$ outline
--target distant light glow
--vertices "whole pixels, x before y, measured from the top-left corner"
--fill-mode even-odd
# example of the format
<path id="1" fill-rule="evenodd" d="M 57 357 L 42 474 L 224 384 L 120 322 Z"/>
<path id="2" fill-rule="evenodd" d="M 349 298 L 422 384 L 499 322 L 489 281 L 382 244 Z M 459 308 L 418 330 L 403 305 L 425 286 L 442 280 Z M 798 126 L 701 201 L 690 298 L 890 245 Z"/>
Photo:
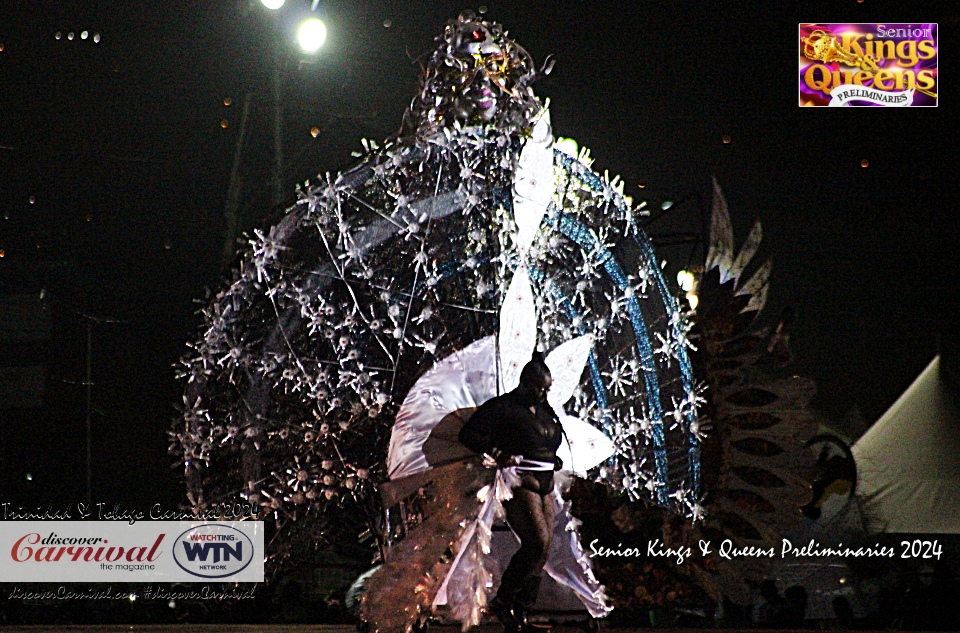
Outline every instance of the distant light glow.
<path id="1" fill-rule="evenodd" d="M 55 33 L 55 39 L 58 40 L 62 39 L 62 33 L 58 31 L 58 32 Z"/>
<path id="2" fill-rule="evenodd" d="M 93 37 L 93 39 L 94 43 L 98 43 L 101 41 L 101 37 L 99 33 L 95 33 Z"/>
<path id="3" fill-rule="evenodd" d="M 284 4 L 285 0 L 261 0 L 261 2 L 267 9 L 274 10 L 280 9 Z"/>
<path id="4" fill-rule="evenodd" d="M 226 129 L 229 125 L 229 121 L 227 119 L 223 119 L 222 121 L 221 119 L 220 125 L 222 129 Z"/>
<path id="5" fill-rule="evenodd" d="M 670 209 L 673 205 L 673 201 L 672 201 L 666 200 L 668 201 L 664 201 L 661 205 L 662 210 L 666 211 L 666 210 Z"/>
<path id="6" fill-rule="evenodd" d="M 223 100 L 223 105 L 229 107 L 232 103 L 232 99 L 229 97 L 228 97 Z"/>
<path id="7" fill-rule="evenodd" d="M 677 280 L 692 310 L 696 310 L 698 303 L 698 297 L 696 293 L 697 280 L 694 273 L 686 270 L 680 270 L 677 274 Z"/>
<path id="8" fill-rule="evenodd" d="M 577 142 L 571 138 L 560 137 L 554 142 L 554 147 L 564 153 L 573 157 L 577 157 L 579 152 L 579 147 Z"/>
<path id="9" fill-rule="evenodd" d="M 312 137 L 316 138 L 319 134 L 320 131 L 318 127 L 315 126 L 311 128 L 310 133 Z"/>
<path id="10" fill-rule="evenodd" d="M 84 30 L 85 31 L 82 31 L 80 36 L 82 40 L 86 40 L 89 36 L 89 35 L 88 31 Z"/>
<path id="11" fill-rule="evenodd" d="M 32 481 L 33 479 L 33 477 L 31 473 L 27 473 L 26 476 L 26 480 L 28 481 Z M 1 250 L 0 252 L 2 252 Z"/>
<path id="12" fill-rule="evenodd" d="M 71 32 L 67 34 L 67 39 L 72 41 L 73 40 L 75 36 L 73 32 Z"/>
<path id="13" fill-rule="evenodd" d="M 298 40 L 302 49 L 307 52 L 313 52 L 319 49 L 323 44 L 326 38 L 327 30 L 325 24 L 320 20 L 316 18 L 309 18 L 302 23 L 298 32 Z"/>

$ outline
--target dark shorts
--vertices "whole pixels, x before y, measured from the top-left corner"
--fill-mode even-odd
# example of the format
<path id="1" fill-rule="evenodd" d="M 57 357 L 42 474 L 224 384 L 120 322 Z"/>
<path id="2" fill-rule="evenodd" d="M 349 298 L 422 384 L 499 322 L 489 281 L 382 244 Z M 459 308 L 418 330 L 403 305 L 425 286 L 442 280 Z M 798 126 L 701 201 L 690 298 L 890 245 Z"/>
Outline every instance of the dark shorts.
<path id="1" fill-rule="evenodd" d="M 537 493 L 541 496 L 545 496 L 551 493 L 553 489 L 554 471 L 520 471 L 521 483 L 520 487 L 524 489 Z"/>

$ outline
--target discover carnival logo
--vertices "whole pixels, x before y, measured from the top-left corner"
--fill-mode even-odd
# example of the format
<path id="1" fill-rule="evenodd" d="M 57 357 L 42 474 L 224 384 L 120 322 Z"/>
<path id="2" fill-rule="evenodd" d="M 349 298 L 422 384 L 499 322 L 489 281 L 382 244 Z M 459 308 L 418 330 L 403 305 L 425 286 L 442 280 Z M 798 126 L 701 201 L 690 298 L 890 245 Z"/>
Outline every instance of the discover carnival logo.
<path id="1" fill-rule="evenodd" d="M 52 531 L 43 539 L 38 532 L 27 532 L 16 541 L 11 549 L 11 558 L 16 563 L 30 562 L 45 563 L 62 561 L 79 562 L 109 563 L 117 567 L 129 568 L 133 562 L 149 569 L 159 556 L 158 548 L 166 535 L 160 533 L 148 551 L 148 546 L 108 546 L 109 540 L 102 537 L 61 537 Z"/>
<path id="2" fill-rule="evenodd" d="M 7 582 L 202 582 L 214 579 L 241 582 L 264 582 L 264 525 L 262 521 L 215 522 L 183 521 L 149 521 L 133 524 L 117 521 L 0 521 L 0 579 Z"/>
<path id="3" fill-rule="evenodd" d="M 179 567 L 188 573 L 206 579 L 216 579 L 230 577 L 244 570 L 253 560 L 257 552 L 251 539 L 238 529 L 222 524 L 205 524 L 185 530 L 176 540 L 174 551 L 174 559 Z"/>

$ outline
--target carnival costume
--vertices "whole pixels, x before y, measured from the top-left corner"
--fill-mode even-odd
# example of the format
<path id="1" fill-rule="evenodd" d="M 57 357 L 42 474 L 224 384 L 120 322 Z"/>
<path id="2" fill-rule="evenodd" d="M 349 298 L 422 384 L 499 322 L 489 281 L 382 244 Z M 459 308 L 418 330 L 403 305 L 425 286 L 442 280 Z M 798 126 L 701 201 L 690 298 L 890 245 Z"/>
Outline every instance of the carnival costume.
<path id="1" fill-rule="evenodd" d="M 205 312 L 202 334 L 184 359 L 181 375 L 187 383 L 182 418 L 171 434 L 183 460 L 191 503 L 198 508 L 235 491 L 270 512 L 278 533 L 269 550 L 268 568 L 296 555 L 295 545 L 329 539 L 357 515 L 386 537 L 382 566 L 369 577 L 361 613 L 377 630 L 402 631 L 429 614 L 444 612 L 467 627 L 478 623 L 500 574 L 490 554 L 491 531 L 522 479 L 516 468 L 474 455 L 457 441 L 460 428 L 476 408 L 518 386 L 522 366 L 541 348 L 554 381 L 546 400 L 564 431 L 557 454 L 566 473 L 595 479 L 635 500 L 645 500 L 689 517 L 702 516 L 700 393 L 692 374 L 689 315 L 676 303 L 638 218 L 647 212 L 623 193 L 623 182 L 591 171 L 589 152 L 566 153 L 556 146 L 548 108 L 533 94 L 532 82 L 551 68 L 534 69 L 531 57 L 498 26 L 464 14 L 449 24 L 425 64 L 419 92 L 407 112 L 401 135 L 381 146 L 366 140 L 360 165 L 301 187 L 297 204 L 270 231 L 255 231 L 228 288 L 215 295 Z M 548 496 L 556 518 L 545 570 L 549 576 L 575 593 L 591 616 L 600 617 L 610 610 L 579 541 L 569 504 L 555 488 Z M 399 525 L 379 520 L 379 510 L 413 499 Z"/>

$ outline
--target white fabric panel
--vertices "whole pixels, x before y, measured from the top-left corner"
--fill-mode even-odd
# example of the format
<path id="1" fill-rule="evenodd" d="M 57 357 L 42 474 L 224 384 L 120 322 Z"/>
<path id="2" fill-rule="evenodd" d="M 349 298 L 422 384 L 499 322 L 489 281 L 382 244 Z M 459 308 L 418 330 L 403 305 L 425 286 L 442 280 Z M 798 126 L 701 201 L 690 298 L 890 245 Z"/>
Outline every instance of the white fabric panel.
<path id="1" fill-rule="evenodd" d="M 448 414 L 459 409 L 476 407 L 496 395 L 495 370 L 495 339 L 491 336 L 480 340 L 438 362 L 417 381 L 406 397 L 399 411 L 393 428 L 387 460 L 388 474 L 391 480 L 422 472 L 430 468 L 423 453 L 423 445 L 436 425 Z"/>
<path id="2" fill-rule="evenodd" d="M 519 157 L 518 168 L 515 175 L 513 200 L 515 221 L 517 225 L 516 245 L 522 256 L 527 251 L 535 236 L 543 217 L 556 189 L 554 174 L 553 138 L 551 130 L 549 112 L 545 110 L 533 129 L 531 138 L 527 140 Z"/>
<path id="3" fill-rule="evenodd" d="M 520 373 L 524 365 L 530 360 L 536 344 L 537 320 L 534 299 L 526 268 L 521 265 L 516 270 L 501 308 L 500 321 L 499 352 L 503 391 L 511 391 L 518 386 Z"/>
<path id="4" fill-rule="evenodd" d="M 566 342 L 557 347 L 546 356 L 545 361 L 553 379 L 553 383 L 548 393 L 548 403 L 558 412 L 562 411 L 562 407 L 572 396 L 580 382 L 580 378 L 587 363 L 593 344 L 593 335 L 586 335 Z"/>
<path id="5" fill-rule="evenodd" d="M 594 576 L 589 556 L 583 551 L 579 541 L 579 536 L 574 527 L 578 522 L 570 513 L 572 502 L 563 500 L 557 490 L 551 496 L 555 506 L 555 517 L 554 532 L 549 555 L 544 569 L 554 581 L 573 590 L 590 614 L 595 618 L 604 617 L 613 609 L 607 603 L 603 589 Z"/>
<path id="6" fill-rule="evenodd" d="M 563 470 L 571 471 L 575 475 L 586 477 L 588 470 L 601 463 L 614 454 L 615 448 L 611 440 L 595 427 L 575 417 L 566 415 L 559 410 L 558 414 L 566 436 L 562 442 L 557 452 L 557 456 L 563 461 Z"/>

